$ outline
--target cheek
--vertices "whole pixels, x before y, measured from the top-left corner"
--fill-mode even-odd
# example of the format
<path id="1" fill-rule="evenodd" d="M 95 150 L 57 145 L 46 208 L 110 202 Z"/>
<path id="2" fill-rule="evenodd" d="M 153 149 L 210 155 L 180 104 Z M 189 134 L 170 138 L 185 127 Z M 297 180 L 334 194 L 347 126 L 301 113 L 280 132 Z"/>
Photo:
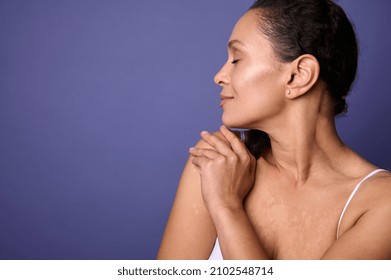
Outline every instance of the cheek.
<path id="1" fill-rule="evenodd" d="M 243 65 L 243 68 L 238 67 L 232 72 L 231 79 L 231 85 L 235 95 L 235 100 L 232 107 L 227 107 L 227 109 L 223 116 L 223 122 L 225 121 L 233 126 L 245 128 L 250 128 L 269 118 L 279 114 L 284 104 L 284 86 L 282 76 L 276 69 L 258 66 L 250 67 Z"/>
<path id="2" fill-rule="evenodd" d="M 281 81 L 281 74 L 275 69 L 271 67 L 264 66 L 254 65 L 247 66 L 243 65 L 243 70 L 240 68 L 235 69 L 231 76 L 232 87 L 235 92 L 238 99 L 251 99 L 250 101 L 254 102 L 257 100 L 266 100 L 270 98 L 273 99 L 281 95 L 281 91 L 283 88 Z"/>

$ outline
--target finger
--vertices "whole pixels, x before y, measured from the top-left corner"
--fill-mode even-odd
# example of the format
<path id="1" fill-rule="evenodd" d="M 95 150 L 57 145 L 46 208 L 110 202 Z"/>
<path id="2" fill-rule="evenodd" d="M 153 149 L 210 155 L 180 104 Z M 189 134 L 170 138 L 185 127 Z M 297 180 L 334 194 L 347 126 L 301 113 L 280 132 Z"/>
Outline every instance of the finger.
<path id="1" fill-rule="evenodd" d="M 215 149 L 219 154 L 226 156 L 232 155 L 232 150 L 230 144 L 219 137 L 213 134 L 206 131 L 202 131 L 201 134 L 202 139 Z"/>
<path id="2" fill-rule="evenodd" d="M 192 163 L 197 167 L 201 169 L 204 167 L 206 167 L 212 160 L 213 162 L 213 160 L 205 156 L 194 156 L 193 160 L 192 158 Z"/>
<path id="3" fill-rule="evenodd" d="M 246 136 L 246 132 L 242 130 L 233 130 L 229 129 L 229 131 L 230 131 L 238 138 L 243 142 L 245 142 Z"/>
<path id="4" fill-rule="evenodd" d="M 224 126 L 221 126 L 220 129 L 221 132 L 230 144 L 231 147 L 234 152 L 239 155 L 247 155 L 248 153 L 247 149 L 244 144 L 234 133 Z"/>
<path id="5" fill-rule="evenodd" d="M 205 158 L 199 157 L 194 157 L 192 160 L 192 162 L 196 167 L 201 168 L 202 164 L 205 162 Z"/>
<path id="6" fill-rule="evenodd" d="M 211 160 L 215 159 L 220 156 L 215 150 L 209 149 L 192 147 L 192 148 L 189 149 L 190 154 L 196 157 L 205 157 Z"/>

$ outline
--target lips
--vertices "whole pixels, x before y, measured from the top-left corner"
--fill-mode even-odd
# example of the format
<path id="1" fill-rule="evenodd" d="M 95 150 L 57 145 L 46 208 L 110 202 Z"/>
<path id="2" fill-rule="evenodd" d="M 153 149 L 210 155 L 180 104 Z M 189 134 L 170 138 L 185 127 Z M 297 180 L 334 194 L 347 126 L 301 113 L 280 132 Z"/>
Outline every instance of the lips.
<path id="1" fill-rule="evenodd" d="M 233 97 L 224 95 L 221 94 L 220 96 L 221 100 L 220 105 L 222 107 L 228 102 L 233 99 Z"/>

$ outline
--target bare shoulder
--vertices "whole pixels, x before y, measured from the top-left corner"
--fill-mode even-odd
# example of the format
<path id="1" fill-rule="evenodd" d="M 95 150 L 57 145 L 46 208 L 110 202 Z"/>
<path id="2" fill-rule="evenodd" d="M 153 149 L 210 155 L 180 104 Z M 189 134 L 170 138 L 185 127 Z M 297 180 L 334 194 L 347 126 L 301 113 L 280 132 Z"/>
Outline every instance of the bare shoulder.
<path id="1" fill-rule="evenodd" d="M 192 162 L 191 154 L 183 170 L 177 189 L 175 198 L 160 246 L 157 258 L 160 259 L 207 259 L 211 252 L 216 238 L 216 234 L 214 226 L 203 200 L 201 192 L 201 188 L 200 175 L 199 171 Z M 205 147 L 208 145 L 204 140 L 199 140 L 196 146 L 201 147 Z"/>
<path id="2" fill-rule="evenodd" d="M 389 223 L 389 225 L 391 230 L 391 173 L 389 172 L 383 171 L 379 172 L 364 182 L 352 201 L 352 208 L 355 208 L 359 210 L 359 215 L 355 223 L 356 225 L 367 216 L 370 216 L 372 220 L 379 220 L 379 223 L 385 224 Z M 390 217 L 387 221 L 380 221 L 384 219 L 385 215 Z"/>
<path id="3" fill-rule="evenodd" d="M 351 227 L 348 229 L 333 243 L 324 256 L 325 259 L 391 259 L 391 176 L 390 172 L 380 172 L 367 180 L 362 186 L 359 192 L 350 205 L 351 209 L 360 209 L 359 215 L 354 221 Z M 353 210 L 351 213 L 359 213 Z"/>
<path id="4" fill-rule="evenodd" d="M 204 259 L 208 258 L 210 254 L 216 239 L 216 232 L 212 221 L 203 199 L 201 190 L 200 174 L 198 168 L 192 162 L 193 157 L 190 155 L 182 173 L 175 198 L 165 230 L 157 257 L 159 259 Z M 207 148 L 211 146 L 201 138 L 195 146 L 199 148 Z M 227 141 L 221 132 L 212 132 L 213 135 L 223 140 Z"/>
<path id="5" fill-rule="evenodd" d="M 386 206 L 391 207 L 391 172 L 384 172 L 386 171 L 378 173 L 369 180 L 366 184 L 365 188 L 363 188 L 363 192 L 368 196 L 370 205 L 368 205 L 371 209 L 379 207 L 383 207 Z"/>
<path id="6" fill-rule="evenodd" d="M 377 219 L 382 223 L 387 224 L 391 230 L 391 172 L 380 172 L 369 181 L 365 189 L 364 187 L 363 196 L 368 195 L 368 214 L 373 214 L 373 219 Z M 387 222 L 383 220 L 387 217 Z"/>
<path id="7" fill-rule="evenodd" d="M 363 212 L 359 214 L 361 216 L 364 212 L 381 207 L 391 207 L 391 172 L 385 171 L 380 171 L 367 179 L 363 182 L 351 202 L 351 209 L 353 211 L 355 207 L 358 212 Z"/>

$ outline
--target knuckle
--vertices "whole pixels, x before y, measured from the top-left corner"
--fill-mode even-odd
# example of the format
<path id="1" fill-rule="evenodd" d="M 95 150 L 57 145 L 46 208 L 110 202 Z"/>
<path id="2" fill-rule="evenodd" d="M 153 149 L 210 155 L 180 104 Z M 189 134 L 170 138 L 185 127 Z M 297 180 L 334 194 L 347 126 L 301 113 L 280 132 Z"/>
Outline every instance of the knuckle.
<path id="1" fill-rule="evenodd" d="M 226 162 L 226 158 L 223 156 L 220 155 L 216 157 L 216 162 L 219 164 L 224 164 Z"/>
<path id="2" fill-rule="evenodd" d="M 246 162 L 250 161 L 250 158 L 247 152 L 245 151 L 240 151 L 238 154 L 239 158 L 240 156 L 241 161 Z"/>
<path id="3" fill-rule="evenodd" d="M 216 160 L 221 162 L 225 161 L 225 157 L 220 154 L 218 154 L 216 158 Z"/>
<path id="4" fill-rule="evenodd" d="M 232 162 L 237 162 L 239 158 L 238 157 L 236 154 L 232 153 L 233 154 L 230 154 L 227 158 L 229 162 L 234 163 Z"/>

